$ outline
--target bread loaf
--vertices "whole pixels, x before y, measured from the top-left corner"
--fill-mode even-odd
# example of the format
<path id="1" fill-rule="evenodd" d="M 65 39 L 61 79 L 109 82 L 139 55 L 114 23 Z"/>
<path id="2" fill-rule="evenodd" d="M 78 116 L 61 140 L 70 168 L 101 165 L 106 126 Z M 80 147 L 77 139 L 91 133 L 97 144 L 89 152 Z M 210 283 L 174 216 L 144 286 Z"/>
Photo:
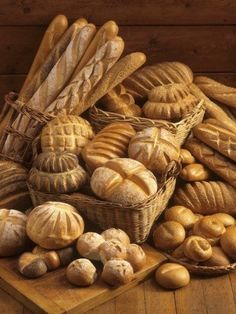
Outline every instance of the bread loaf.
<path id="1" fill-rule="evenodd" d="M 180 156 L 180 148 L 173 134 L 169 131 L 163 128 L 149 127 L 139 132 L 131 138 L 129 145 L 128 152 L 129 157 L 138 161 L 142 163 L 150 170 L 159 175 L 165 173 L 166 168 L 170 161 L 178 161 Z"/>
<path id="2" fill-rule="evenodd" d="M 143 107 L 143 111 L 145 116 L 151 119 L 175 120 L 179 120 L 182 118 L 193 109 L 198 102 L 197 98 L 191 94 L 190 94 L 189 90 L 185 84 L 181 83 L 175 84 L 171 84 L 163 85 L 155 87 L 148 92 L 148 100 Z"/>
<path id="3" fill-rule="evenodd" d="M 40 139 L 41 139 L 41 147 L 43 152 L 65 152 L 72 153 L 78 156 L 80 154 L 81 150 L 94 136 L 92 128 L 89 122 L 81 117 L 72 115 L 66 115 L 62 113 L 52 120 L 43 128 Z"/>
<path id="4" fill-rule="evenodd" d="M 139 162 L 131 159 L 125 158 L 117 158 L 107 162 L 104 166 L 97 168 L 94 172 L 91 178 L 91 187 L 94 193 L 101 199 L 125 205 L 132 205 L 136 203 L 143 202 L 151 196 L 157 192 L 157 184 L 155 176 L 148 170 Z"/>
<path id="5" fill-rule="evenodd" d="M 188 84 L 193 82 L 193 74 L 190 68 L 184 64 L 179 62 L 164 62 L 148 66 L 147 66 L 137 71 L 132 75 L 126 79 L 123 83 L 128 92 L 132 94 L 136 100 L 146 99 L 148 92 L 152 89 L 157 86 L 173 83 L 184 83 Z"/>
<path id="6" fill-rule="evenodd" d="M 232 107 L 236 108 L 236 88 L 230 87 L 220 83 L 212 79 L 205 76 L 197 76 L 194 78 L 194 82 L 208 97 L 212 98 L 229 106 Z"/>
<path id="7" fill-rule="evenodd" d="M 113 286 L 117 286 L 121 285 L 126 284 L 132 280 L 134 279 L 134 272 L 132 267 L 130 263 L 124 260 L 120 259 L 115 259 L 107 262 L 104 266 L 101 277 L 107 283 Z"/>
<path id="8" fill-rule="evenodd" d="M 73 261 L 69 264 L 66 270 L 66 277 L 69 282 L 74 285 L 79 286 L 89 286 L 93 284 L 97 278 L 97 272 L 95 267 L 89 260 L 84 258 L 80 258 Z"/>
<path id="9" fill-rule="evenodd" d="M 210 174 L 209 170 L 199 163 L 195 163 L 187 165 L 181 170 L 180 174 L 180 178 L 186 181 L 205 181 L 209 179 L 210 175 Z"/>
<path id="10" fill-rule="evenodd" d="M 236 165 L 228 159 L 211 148 L 194 138 L 192 138 L 185 143 L 185 147 L 193 154 L 195 158 L 205 165 L 215 173 L 233 186 L 236 187 Z"/>
<path id="11" fill-rule="evenodd" d="M 187 183 L 181 187 L 177 188 L 174 198 L 174 202 L 175 204 L 184 206 L 191 209 L 195 213 L 199 213 L 204 215 L 213 214 L 219 212 L 227 213 L 231 215 L 236 216 L 236 210 L 235 206 L 236 198 L 236 190 L 230 185 L 226 183 L 219 181 L 211 181 L 207 182 L 202 180 L 201 182 Z"/>
<path id="12" fill-rule="evenodd" d="M 234 161 L 236 161 L 236 133 L 226 129 L 222 125 L 219 120 L 213 119 L 207 119 L 202 123 L 198 124 L 194 129 L 193 131 L 195 136 L 203 142 L 216 150 L 227 157 L 228 157 Z"/>
<path id="13" fill-rule="evenodd" d="M 92 141 L 88 143 L 82 151 L 82 156 L 89 170 L 94 171 L 96 168 L 101 166 L 111 159 L 120 157 L 124 157 L 127 155 L 128 147 L 129 142 L 131 138 L 135 133 L 135 131 L 131 125 L 127 123 L 112 123 L 104 128 L 96 135 Z"/>

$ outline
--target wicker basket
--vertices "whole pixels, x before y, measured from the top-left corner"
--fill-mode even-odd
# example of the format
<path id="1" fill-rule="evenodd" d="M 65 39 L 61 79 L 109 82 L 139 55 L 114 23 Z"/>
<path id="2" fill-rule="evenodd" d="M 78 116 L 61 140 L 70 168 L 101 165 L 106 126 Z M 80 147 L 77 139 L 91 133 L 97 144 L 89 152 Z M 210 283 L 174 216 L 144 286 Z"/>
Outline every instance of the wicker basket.
<path id="1" fill-rule="evenodd" d="M 96 131 L 100 130 L 108 124 L 115 122 L 127 122 L 131 124 L 136 130 L 141 130 L 145 128 L 154 126 L 159 127 L 163 127 L 168 129 L 175 134 L 177 140 L 180 145 L 183 144 L 184 141 L 193 127 L 201 122 L 204 116 L 205 110 L 203 103 L 205 101 L 201 100 L 198 105 L 194 108 L 192 112 L 187 114 L 183 119 L 178 122 L 174 123 L 168 121 L 162 120 L 152 120 L 147 118 L 141 117 L 129 117 L 116 113 L 111 112 L 107 112 L 95 106 L 92 107 L 89 112 L 89 119 Z"/>
<path id="2" fill-rule="evenodd" d="M 99 226 L 103 230 L 113 227 L 121 228 L 131 237 L 132 242 L 141 243 L 145 241 L 148 236 L 153 223 L 160 215 L 166 207 L 168 202 L 174 191 L 177 176 L 180 170 L 179 164 L 171 162 L 169 165 L 165 175 L 163 178 L 163 182 L 156 194 L 151 197 L 144 202 L 136 204 L 132 206 L 124 206 L 110 202 L 103 201 L 91 196 L 80 193 L 66 194 L 49 194 L 36 191 L 29 185 L 29 189 L 33 204 L 36 206 L 48 201 L 56 201 L 65 202 L 75 206 L 82 215 Z"/>

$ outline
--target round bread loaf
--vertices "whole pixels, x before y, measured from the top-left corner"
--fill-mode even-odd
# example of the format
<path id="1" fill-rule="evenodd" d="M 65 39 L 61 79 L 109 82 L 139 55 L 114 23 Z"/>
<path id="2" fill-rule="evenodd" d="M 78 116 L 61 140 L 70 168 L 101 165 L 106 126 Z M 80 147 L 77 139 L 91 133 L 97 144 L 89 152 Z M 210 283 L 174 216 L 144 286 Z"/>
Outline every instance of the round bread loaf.
<path id="1" fill-rule="evenodd" d="M 166 210 L 164 216 L 166 221 L 175 221 L 179 223 L 187 230 L 191 229 L 196 221 L 196 218 L 194 213 L 189 209 L 183 206 L 179 206 L 177 205 L 172 207 L 171 207 Z"/>
<path id="2" fill-rule="evenodd" d="M 133 269 L 130 263 L 124 260 L 120 259 L 115 259 L 113 260 L 109 260 L 104 266 L 103 271 L 101 276 L 104 281 L 109 284 L 113 286 L 117 286 L 125 284 L 129 282 L 134 278 L 134 274 Z"/>
<path id="3" fill-rule="evenodd" d="M 103 237 L 99 234 L 94 232 L 88 232 L 83 234 L 79 237 L 79 238 L 76 245 L 77 250 L 80 255 L 86 258 L 93 260 L 100 260 L 99 251 L 99 246 L 105 241 Z"/>
<path id="4" fill-rule="evenodd" d="M 212 249 L 212 256 L 206 261 L 202 263 L 202 265 L 209 266 L 226 266 L 230 264 L 230 260 L 229 258 L 220 247 L 216 246 L 213 246 Z"/>
<path id="5" fill-rule="evenodd" d="M 124 244 L 126 246 L 128 246 L 130 244 L 130 240 L 128 235 L 122 230 L 117 228 L 111 228 L 106 230 L 100 235 L 106 240 L 117 240 Z"/>
<path id="6" fill-rule="evenodd" d="M 93 138 L 94 134 L 91 126 L 89 122 L 81 117 L 73 115 L 60 114 L 54 119 L 49 122 L 43 129 L 41 135 L 41 146 L 43 152 L 67 152 L 72 153 L 76 155 L 80 154 L 82 148 Z"/>
<path id="7" fill-rule="evenodd" d="M 173 160 L 178 161 L 180 157 L 180 148 L 173 134 L 169 131 L 163 128 L 149 127 L 139 132 L 134 136 L 132 138 L 129 145 L 128 152 L 129 157 L 138 161 L 145 165 L 148 169 L 159 175 L 164 173 L 168 164 Z"/>
<path id="8" fill-rule="evenodd" d="M 58 249 L 63 248 L 71 244 L 83 233 L 84 229 L 84 222 L 82 218 L 78 213 L 74 207 L 68 204 L 59 202 L 47 202 L 34 208 L 28 217 L 27 222 L 26 228 L 29 238 L 34 242 L 40 246 L 47 249 Z"/>
<path id="9" fill-rule="evenodd" d="M 66 270 L 66 277 L 69 282 L 77 286 L 88 286 L 93 284 L 97 278 L 97 272 L 95 267 L 89 260 L 84 258 L 80 258 L 73 261 L 69 264 Z"/>
<path id="10" fill-rule="evenodd" d="M 145 266 L 146 262 L 146 255 L 142 248 L 139 245 L 135 244 L 130 244 L 127 248 L 127 254 L 126 259 L 132 266 L 134 271 L 136 272 L 140 270 Z"/>
<path id="11" fill-rule="evenodd" d="M 236 259 L 236 226 L 232 226 L 228 228 L 227 228 L 226 232 L 221 236 L 220 240 L 220 244 L 224 252 L 235 261 Z"/>
<path id="12" fill-rule="evenodd" d="M 197 98 L 190 93 L 187 85 L 179 83 L 163 85 L 161 85 L 153 88 L 148 94 L 148 101 L 144 104 L 143 109 L 142 107 L 145 116 L 151 119 L 176 120 L 179 120 L 192 110 L 196 106 L 198 102 Z"/>
<path id="13" fill-rule="evenodd" d="M 190 237 L 186 238 L 183 244 L 183 248 L 185 256 L 197 262 L 201 262 L 209 259 L 212 255 L 212 248 L 210 244 L 206 239 L 199 236 L 188 236 Z"/>
<path id="14" fill-rule="evenodd" d="M 126 246 L 123 245 L 120 241 L 116 240 L 108 240 L 104 242 L 99 246 L 99 252 L 100 258 L 103 264 L 104 264 L 108 261 L 114 259 L 126 259 Z"/>
<path id="15" fill-rule="evenodd" d="M 146 169 L 144 165 L 137 161 L 127 158 L 117 158 L 107 162 L 103 167 L 97 168 L 92 175 L 90 184 L 93 191 L 97 196 L 104 200 L 110 201 L 121 204 L 126 205 L 132 205 L 144 201 L 157 192 L 157 184 L 155 176 L 150 171 Z"/>
<path id="16" fill-rule="evenodd" d="M 171 250 L 176 248 L 184 241 L 185 237 L 185 230 L 183 226 L 179 223 L 174 221 L 168 221 L 159 225 L 155 230 L 153 234 L 153 238 L 155 247 L 164 251 L 166 251 Z"/>
<path id="17" fill-rule="evenodd" d="M 212 217 L 214 217 L 223 223 L 224 227 L 226 228 L 232 226 L 236 225 L 235 224 L 235 218 L 230 215 L 225 213 L 215 213 L 217 214 L 213 214 Z"/>
<path id="18" fill-rule="evenodd" d="M 172 263 L 165 263 L 158 268 L 155 274 L 155 278 L 158 284 L 163 287 L 167 289 L 177 289 L 186 286 L 190 281 L 190 276 L 188 270 L 183 266 L 178 264 Z"/>
<path id="19" fill-rule="evenodd" d="M 98 133 L 96 135 L 92 141 L 86 145 L 82 152 L 82 156 L 89 170 L 92 172 L 97 168 L 104 165 L 108 161 L 112 159 L 120 157 L 124 157 L 127 155 L 128 145 L 131 137 L 135 135 L 135 131 L 131 125 L 127 123 L 112 123 L 105 127 Z"/>
<path id="20" fill-rule="evenodd" d="M 28 181 L 32 187 L 36 190 L 49 193 L 71 193 L 79 190 L 79 189 L 86 181 L 87 176 L 85 170 L 79 165 L 78 160 L 76 155 L 69 153 L 60 153 L 50 152 L 48 153 L 41 153 L 36 159 L 30 172 Z"/>
<path id="21" fill-rule="evenodd" d="M 12 210 L 4 209 L 0 209 L 0 257 L 11 256 L 16 255 L 26 250 L 27 246 L 29 240 L 26 233 L 26 226 L 27 216 L 23 213 L 19 211 L 11 209 Z"/>

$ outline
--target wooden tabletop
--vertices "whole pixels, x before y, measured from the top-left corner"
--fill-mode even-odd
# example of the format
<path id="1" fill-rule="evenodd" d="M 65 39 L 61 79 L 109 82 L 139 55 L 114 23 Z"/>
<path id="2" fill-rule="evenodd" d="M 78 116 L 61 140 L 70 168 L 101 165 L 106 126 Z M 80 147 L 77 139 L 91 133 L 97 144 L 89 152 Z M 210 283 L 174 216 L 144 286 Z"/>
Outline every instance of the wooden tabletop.
<path id="1" fill-rule="evenodd" d="M 138 286 L 108 302 L 105 303 L 94 309 L 86 313 L 89 314 L 150 314 L 170 314 L 174 313 L 189 314 L 227 314 L 236 314 L 236 273 L 212 278 L 192 278 L 191 283 L 186 287 L 173 292 L 164 290 L 157 286 L 153 278 L 146 281 Z M 28 314 L 33 313 L 1 289 L 0 291 L 0 306 L 1 314 L 5 313 L 10 314 Z"/>

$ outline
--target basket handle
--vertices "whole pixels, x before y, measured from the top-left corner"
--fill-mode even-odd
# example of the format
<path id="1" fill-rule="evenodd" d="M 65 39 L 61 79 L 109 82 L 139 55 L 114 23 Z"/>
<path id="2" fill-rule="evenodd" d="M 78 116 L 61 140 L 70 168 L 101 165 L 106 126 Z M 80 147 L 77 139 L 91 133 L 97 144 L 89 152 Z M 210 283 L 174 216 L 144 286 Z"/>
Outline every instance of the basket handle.
<path id="1" fill-rule="evenodd" d="M 172 177 L 176 178 L 179 174 L 182 168 L 180 160 L 178 161 L 172 160 L 167 166 L 165 170 L 165 172 L 162 177 L 160 181 L 161 185 L 165 184 L 166 181 L 171 177 Z"/>

